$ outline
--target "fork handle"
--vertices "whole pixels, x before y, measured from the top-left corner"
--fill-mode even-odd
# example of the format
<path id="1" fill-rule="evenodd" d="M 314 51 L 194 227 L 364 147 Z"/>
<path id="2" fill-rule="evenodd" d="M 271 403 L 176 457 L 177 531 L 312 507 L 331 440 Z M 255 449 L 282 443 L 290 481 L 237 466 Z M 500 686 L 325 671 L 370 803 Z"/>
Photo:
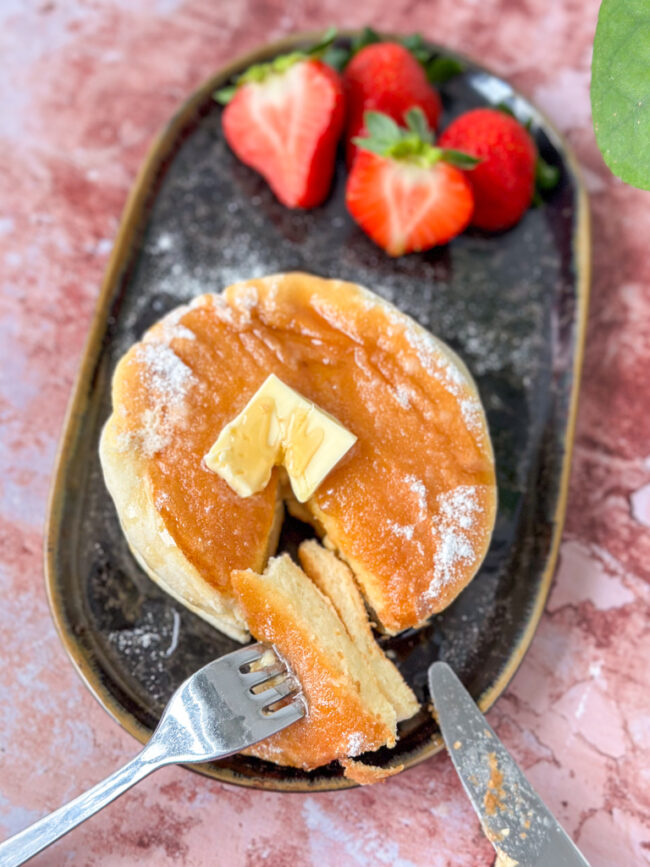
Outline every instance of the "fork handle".
<path id="1" fill-rule="evenodd" d="M 89 790 L 55 811 L 44 817 L 0 845 L 0 866 L 5 867 L 17 867 L 97 812 L 164 763 L 145 757 L 143 750 L 131 761 Z"/>

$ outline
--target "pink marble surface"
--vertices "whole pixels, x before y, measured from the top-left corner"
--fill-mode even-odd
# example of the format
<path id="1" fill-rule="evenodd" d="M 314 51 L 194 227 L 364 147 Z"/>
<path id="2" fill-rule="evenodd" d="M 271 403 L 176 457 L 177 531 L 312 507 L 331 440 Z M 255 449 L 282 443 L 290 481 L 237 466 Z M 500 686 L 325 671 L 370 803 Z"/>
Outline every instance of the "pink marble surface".
<path id="1" fill-rule="evenodd" d="M 0 836 L 13 833 L 106 775 L 133 754 L 136 744 L 111 721 L 82 685 L 61 648 L 49 616 L 42 579 L 42 528 L 58 433 L 124 200 L 151 138 L 179 101 L 217 66 L 261 42 L 295 30 L 331 24 L 416 30 L 484 60 L 531 96 L 565 133 L 582 161 L 593 207 L 594 277 L 583 390 L 568 515 L 558 577 L 532 648 L 508 691 L 489 715 L 492 723 L 521 762 L 535 786 L 596 867 L 650 864 L 650 591 L 650 376 L 650 258 L 650 198 L 612 179 L 597 152 L 590 123 L 589 64 L 598 0 L 519 0 L 392 0 L 278 2 L 136 0 L 5 0 L 0 5 L 0 139 L 0 425 Z M 239 865 L 491 865 L 494 857 L 445 755 L 439 756 L 379 787 L 310 797 L 269 794 L 226 787 L 176 768 L 158 773 L 35 861 L 42 865 L 224 864 Z"/>

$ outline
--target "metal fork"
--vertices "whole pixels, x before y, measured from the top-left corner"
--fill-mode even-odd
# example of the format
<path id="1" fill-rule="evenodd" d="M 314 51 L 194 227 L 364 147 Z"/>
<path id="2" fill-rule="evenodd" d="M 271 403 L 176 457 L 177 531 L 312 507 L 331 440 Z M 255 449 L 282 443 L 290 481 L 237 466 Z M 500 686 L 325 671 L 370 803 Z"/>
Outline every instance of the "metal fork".
<path id="1" fill-rule="evenodd" d="M 185 681 L 172 696 L 149 742 L 134 759 L 96 786 L 0 845 L 0 866 L 17 867 L 104 807 L 154 770 L 169 764 L 211 761 L 231 755 L 266 738 L 302 718 L 305 713 L 305 706 L 297 683 L 283 660 L 273 652 L 271 664 L 266 663 L 266 654 L 271 649 L 262 644 L 255 644 L 236 651 L 206 665 Z M 272 679 L 274 684 L 265 686 Z"/>

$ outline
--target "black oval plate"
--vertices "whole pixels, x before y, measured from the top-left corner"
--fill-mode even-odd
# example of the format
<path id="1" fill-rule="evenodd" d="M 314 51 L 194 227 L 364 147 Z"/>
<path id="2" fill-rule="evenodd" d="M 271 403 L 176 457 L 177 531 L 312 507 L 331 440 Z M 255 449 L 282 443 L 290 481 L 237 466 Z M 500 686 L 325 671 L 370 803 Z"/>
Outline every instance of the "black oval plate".
<path id="1" fill-rule="evenodd" d="M 530 210 L 515 228 L 497 236 L 470 231 L 443 248 L 392 260 L 375 247 L 350 219 L 344 207 L 345 170 L 341 159 L 330 197 L 323 206 L 308 212 L 289 211 L 277 202 L 262 179 L 236 160 L 221 137 L 220 109 L 211 99 L 212 91 L 247 66 L 312 40 L 303 34 L 236 61 L 204 85 L 178 112 L 153 146 L 128 203 L 102 292 L 63 438 L 51 504 L 48 532 L 47 583 L 53 614 L 64 643 L 82 677 L 105 708 L 142 742 L 147 739 L 174 688 L 197 668 L 236 645 L 162 592 L 140 571 L 128 549 L 103 482 L 97 451 L 100 430 L 110 411 L 110 376 L 117 360 L 154 320 L 176 305 L 206 291 L 217 291 L 240 278 L 297 269 L 364 284 L 393 302 L 447 342 L 464 358 L 479 384 L 496 451 L 500 506 L 492 546 L 480 573 L 454 604 L 422 630 L 383 641 L 425 708 L 428 701 L 425 672 L 434 659 L 448 660 L 484 710 L 494 702 L 514 673 L 532 637 L 551 583 L 564 511 L 587 304 L 589 255 L 587 206 L 573 159 L 547 121 L 506 83 L 468 60 L 465 73 L 443 86 L 444 123 L 470 107 L 507 102 L 522 120 L 529 120 L 542 155 L 561 170 L 561 182 L 542 206 Z M 350 786 L 337 764 L 308 773 L 238 756 L 199 769 L 223 781 L 277 790 L 324 790 Z M 437 726 L 425 709 L 402 726 L 397 748 L 373 755 L 375 763 L 412 766 L 441 748 Z M 281 545 L 290 550 L 307 531 L 297 522 L 287 522 Z"/>

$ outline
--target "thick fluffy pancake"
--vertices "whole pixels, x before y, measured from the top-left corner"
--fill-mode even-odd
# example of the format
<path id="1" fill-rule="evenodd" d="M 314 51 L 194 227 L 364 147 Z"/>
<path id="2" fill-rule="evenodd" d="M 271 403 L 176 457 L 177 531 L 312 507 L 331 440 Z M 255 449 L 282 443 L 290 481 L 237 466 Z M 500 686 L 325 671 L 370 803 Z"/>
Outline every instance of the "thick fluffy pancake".
<path id="1" fill-rule="evenodd" d="M 271 560 L 266 571 L 261 575 L 250 570 L 233 572 L 234 588 L 253 635 L 258 639 L 274 645 L 287 662 L 301 685 L 308 706 L 305 718 L 245 751 L 278 764 L 311 769 L 333 761 L 394 745 L 396 734 L 396 718 L 394 709 L 382 691 L 370 666 L 356 647 L 330 601 L 286 554 Z"/>
<path id="2" fill-rule="evenodd" d="M 231 571 L 249 568 L 260 571 L 273 544 L 278 493 L 276 476 L 265 491 L 243 500 L 204 466 L 202 459 L 226 423 L 236 416 L 271 372 L 327 411 L 358 437 L 358 441 L 324 481 L 306 506 L 310 518 L 327 533 L 325 541 L 348 562 L 384 630 L 394 633 L 421 623 L 431 614 L 446 607 L 474 575 L 487 550 L 494 521 L 496 494 L 492 449 L 475 385 L 463 364 L 451 350 L 395 308 L 358 286 L 299 273 L 251 280 L 228 288 L 220 295 L 205 295 L 153 328 L 124 358 L 116 371 L 113 395 L 114 410 L 100 448 L 104 472 L 130 543 L 150 573 L 182 599 L 186 589 L 192 590 L 192 606 L 222 629 L 212 612 L 217 604 L 227 607 L 233 631 L 244 629 L 230 583 Z M 131 501 L 121 494 L 128 474 L 141 480 L 149 511 L 153 509 L 164 532 L 144 532 L 142 525 L 154 526 L 137 503 L 126 517 Z"/>
<path id="3" fill-rule="evenodd" d="M 303 570 L 325 596 L 329 598 L 352 640 L 366 662 L 371 668 L 381 690 L 394 709 L 398 723 L 411 717 L 419 710 L 419 703 L 394 664 L 385 654 L 373 636 L 365 605 L 349 568 L 332 552 L 324 548 L 314 540 L 307 540 L 300 545 L 298 553 Z"/>

